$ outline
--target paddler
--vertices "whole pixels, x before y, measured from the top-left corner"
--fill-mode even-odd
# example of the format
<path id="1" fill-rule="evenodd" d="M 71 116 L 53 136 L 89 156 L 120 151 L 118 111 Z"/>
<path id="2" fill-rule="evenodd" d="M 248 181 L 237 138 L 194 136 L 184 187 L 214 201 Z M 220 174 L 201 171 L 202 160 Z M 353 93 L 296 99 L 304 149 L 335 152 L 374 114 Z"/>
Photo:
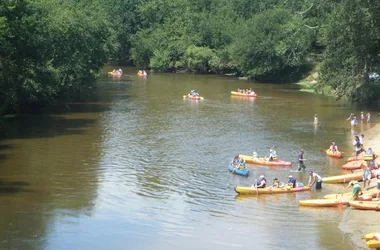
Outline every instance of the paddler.
<path id="1" fill-rule="evenodd" d="M 290 186 L 292 188 L 296 188 L 296 184 L 297 186 L 296 182 L 297 182 L 296 178 L 291 175 L 289 175 L 288 184 L 287 182 L 288 186 Z"/>
<path id="2" fill-rule="evenodd" d="M 267 161 L 273 161 L 277 156 L 276 151 L 272 149 L 270 149 L 269 152 L 269 158 L 268 156 Z"/>
<path id="3" fill-rule="evenodd" d="M 343 188 L 346 189 L 350 187 L 354 188 L 352 190 L 352 198 L 350 199 L 355 200 L 361 195 L 363 195 L 363 193 L 360 185 L 359 182 L 355 181 L 350 181 L 347 187 Z"/>
<path id="4" fill-rule="evenodd" d="M 267 182 L 264 175 L 260 175 L 259 181 L 258 179 L 257 182 L 254 186 L 257 188 L 265 188 Z"/>
<path id="5" fill-rule="evenodd" d="M 331 152 L 336 153 L 337 153 L 338 149 L 337 144 L 336 146 L 335 142 L 332 142 L 329 149 L 330 149 Z"/>

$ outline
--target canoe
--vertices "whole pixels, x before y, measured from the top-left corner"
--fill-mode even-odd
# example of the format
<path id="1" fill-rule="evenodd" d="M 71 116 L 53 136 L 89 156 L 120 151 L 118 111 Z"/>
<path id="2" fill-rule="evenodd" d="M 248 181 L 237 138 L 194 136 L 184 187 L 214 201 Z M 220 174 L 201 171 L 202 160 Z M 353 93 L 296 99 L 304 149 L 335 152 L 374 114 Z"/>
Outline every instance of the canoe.
<path id="1" fill-rule="evenodd" d="M 244 155 L 239 154 L 238 156 L 241 160 L 242 158 L 246 163 L 263 165 L 274 166 L 291 166 L 292 164 L 291 162 L 279 160 L 273 161 L 268 161 L 264 158 L 253 158 L 252 156 Z"/>
<path id="2" fill-rule="evenodd" d="M 122 73 L 118 72 L 108 72 L 108 75 L 116 76 L 120 76 L 118 77 L 122 76 Z"/>
<path id="3" fill-rule="evenodd" d="M 351 198 L 350 196 L 343 196 L 345 197 L 334 199 L 315 199 L 303 200 L 299 200 L 299 204 L 300 206 L 317 207 L 335 207 L 339 205 L 348 205 Z M 372 196 L 362 196 L 357 199 L 360 201 L 372 201 Z"/>
<path id="4" fill-rule="evenodd" d="M 246 93 L 243 93 L 235 91 L 231 91 L 231 95 L 237 96 L 248 97 L 257 97 L 257 94 L 255 93 L 248 93 L 250 94 Z"/>
<path id="5" fill-rule="evenodd" d="M 204 98 L 200 96 L 195 96 L 188 94 L 187 95 L 183 95 L 183 98 L 188 98 L 194 100 L 203 100 Z"/>
<path id="6" fill-rule="evenodd" d="M 352 161 L 348 162 L 340 167 L 343 169 L 346 170 L 354 170 L 363 168 L 367 163 L 365 161 L 359 160 L 357 161 Z"/>
<path id="7" fill-rule="evenodd" d="M 363 210 L 373 210 L 380 211 L 380 201 L 350 201 L 349 204 L 352 207 L 356 209 Z"/>
<path id="8" fill-rule="evenodd" d="M 324 196 L 323 199 L 341 199 L 343 197 L 352 197 L 352 192 L 349 192 L 345 193 L 329 194 Z M 374 189 L 367 190 L 363 190 L 363 195 L 368 196 L 372 196 L 372 198 L 375 198 L 377 194 L 377 192 L 376 188 L 372 188 Z"/>
<path id="9" fill-rule="evenodd" d="M 235 168 L 231 163 L 229 166 L 229 171 L 235 174 L 243 176 L 248 176 L 249 174 L 249 170 L 245 168 L 246 169 L 239 169 Z"/>
<path id="10" fill-rule="evenodd" d="M 338 183 L 347 183 L 352 180 L 357 180 L 355 181 L 362 180 L 362 173 L 360 172 L 356 173 L 349 174 L 334 176 L 326 177 L 322 178 L 322 181 L 325 183 L 335 184 Z"/>
<path id="11" fill-rule="evenodd" d="M 267 194 L 272 194 L 289 193 L 296 192 L 309 191 L 310 189 L 310 187 L 308 186 L 292 188 L 289 187 L 277 188 L 270 187 L 262 188 L 249 187 L 237 186 L 234 191 L 241 195 L 248 195 Z"/>
<path id="12" fill-rule="evenodd" d="M 364 160 L 365 152 L 361 152 L 357 157 L 355 156 L 347 158 L 346 162 L 361 160 Z"/>

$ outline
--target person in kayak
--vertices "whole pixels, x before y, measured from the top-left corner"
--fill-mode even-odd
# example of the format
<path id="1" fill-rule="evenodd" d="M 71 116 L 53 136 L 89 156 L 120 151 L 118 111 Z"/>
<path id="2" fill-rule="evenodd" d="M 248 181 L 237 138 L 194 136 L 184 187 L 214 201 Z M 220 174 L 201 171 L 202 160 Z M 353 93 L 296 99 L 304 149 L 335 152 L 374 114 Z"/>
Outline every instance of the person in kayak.
<path id="1" fill-rule="evenodd" d="M 346 189 L 350 187 L 354 188 L 352 190 L 352 198 L 350 199 L 355 200 L 361 195 L 363 195 L 363 193 L 361 189 L 361 187 L 359 183 L 360 182 L 354 181 L 350 181 L 347 187 L 342 188 L 345 189 Z"/>
<path id="2" fill-rule="evenodd" d="M 304 163 L 304 161 L 307 159 L 304 159 L 304 149 L 301 149 L 298 155 L 298 170 L 296 171 L 301 171 L 301 169 L 306 169 L 306 167 Z"/>
<path id="3" fill-rule="evenodd" d="M 284 183 L 280 183 L 280 180 L 276 177 L 274 177 L 273 181 L 273 185 L 271 185 L 275 188 L 279 188 L 284 186 Z"/>
<path id="4" fill-rule="evenodd" d="M 253 153 L 253 157 L 252 155 L 253 159 L 258 159 L 259 157 L 258 158 L 258 154 L 255 150 Z"/>
<path id="5" fill-rule="evenodd" d="M 276 157 L 277 159 L 277 155 L 275 150 L 271 149 L 269 151 L 269 158 L 268 156 L 267 161 L 271 161 L 275 160 Z"/>
<path id="6" fill-rule="evenodd" d="M 291 175 L 290 174 L 288 178 L 289 178 L 287 183 L 289 187 L 290 186 L 292 188 L 296 188 L 296 182 L 297 182 L 296 178 Z"/>
<path id="7" fill-rule="evenodd" d="M 335 142 L 332 142 L 329 149 L 330 149 L 331 152 L 336 153 L 337 153 L 338 149 L 337 144 L 336 146 Z"/>
<path id="8" fill-rule="evenodd" d="M 265 188 L 267 182 L 264 175 L 260 175 L 260 177 L 257 181 L 257 182 L 255 186 L 257 188 Z"/>
<path id="9" fill-rule="evenodd" d="M 318 187 L 321 187 L 322 186 L 320 182 L 322 182 L 322 177 L 320 176 L 316 173 L 312 171 L 310 171 L 309 176 L 308 186 L 312 187 L 315 183 L 318 188 L 319 190 L 320 188 Z"/>

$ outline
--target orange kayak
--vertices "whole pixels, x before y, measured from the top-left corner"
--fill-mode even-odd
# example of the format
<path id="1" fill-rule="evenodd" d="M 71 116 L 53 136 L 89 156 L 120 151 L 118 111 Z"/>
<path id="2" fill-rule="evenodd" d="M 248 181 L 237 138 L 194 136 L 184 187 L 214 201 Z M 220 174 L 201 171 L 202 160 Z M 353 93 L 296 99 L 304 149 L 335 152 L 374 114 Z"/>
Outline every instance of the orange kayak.
<path id="1" fill-rule="evenodd" d="M 235 91 L 231 91 L 231 95 L 239 96 L 248 97 L 256 97 L 259 96 L 255 93 L 243 93 Z"/>
<path id="2" fill-rule="evenodd" d="M 343 157 L 343 153 L 339 151 L 336 151 L 334 152 L 329 149 L 325 150 L 325 151 L 327 155 L 328 156 L 334 158 L 341 158 Z"/>
<path id="3" fill-rule="evenodd" d="M 358 156 L 355 156 L 347 158 L 346 162 L 361 160 L 364 160 L 365 152 L 360 153 Z"/>
<path id="4" fill-rule="evenodd" d="M 352 207 L 356 209 L 363 210 L 371 210 L 380 211 L 380 201 L 350 201 L 349 204 Z"/>
<path id="5" fill-rule="evenodd" d="M 253 158 L 252 156 L 244 155 L 239 154 L 238 156 L 239 158 L 244 160 L 246 163 L 263 165 L 274 166 L 291 166 L 292 164 L 291 162 L 285 161 L 280 160 L 268 161 L 264 158 Z"/>
<path id="6" fill-rule="evenodd" d="M 241 195 L 249 195 L 268 194 L 272 194 L 287 193 L 296 192 L 309 191 L 311 188 L 309 186 L 299 187 L 293 188 L 289 187 L 275 188 L 271 187 L 261 188 L 249 187 L 237 186 L 234 191 Z"/>
<path id="7" fill-rule="evenodd" d="M 362 167 L 366 166 L 366 162 L 361 160 L 357 161 L 352 161 L 348 162 L 340 167 L 343 169 L 346 170 L 354 170 L 364 168 Z"/>

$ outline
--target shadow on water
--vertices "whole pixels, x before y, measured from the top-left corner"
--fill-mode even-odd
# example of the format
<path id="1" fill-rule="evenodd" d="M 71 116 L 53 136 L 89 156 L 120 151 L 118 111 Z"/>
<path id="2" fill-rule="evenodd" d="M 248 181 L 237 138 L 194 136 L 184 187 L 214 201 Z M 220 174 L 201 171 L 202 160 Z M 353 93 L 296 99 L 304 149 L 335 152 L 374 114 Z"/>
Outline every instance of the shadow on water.
<path id="1" fill-rule="evenodd" d="M 47 115 L 38 115 L 34 116 L 24 116 L 16 118 L 9 122 L 4 125 L 4 130 L 3 134 L 4 138 L 12 139 L 19 138 L 45 138 L 66 135 L 80 134 L 84 133 L 84 128 L 93 125 L 96 121 L 96 119 L 86 118 L 72 118 L 68 119 L 64 117 L 55 116 Z"/>
<path id="2" fill-rule="evenodd" d="M 31 192 L 26 187 L 30 185 L 29 183 L 21 181 L 10 181 L 0 180 L 0 195 L 4 194 L 4 195 L 8 194 L 12 194 L 20 192 Z"/>

